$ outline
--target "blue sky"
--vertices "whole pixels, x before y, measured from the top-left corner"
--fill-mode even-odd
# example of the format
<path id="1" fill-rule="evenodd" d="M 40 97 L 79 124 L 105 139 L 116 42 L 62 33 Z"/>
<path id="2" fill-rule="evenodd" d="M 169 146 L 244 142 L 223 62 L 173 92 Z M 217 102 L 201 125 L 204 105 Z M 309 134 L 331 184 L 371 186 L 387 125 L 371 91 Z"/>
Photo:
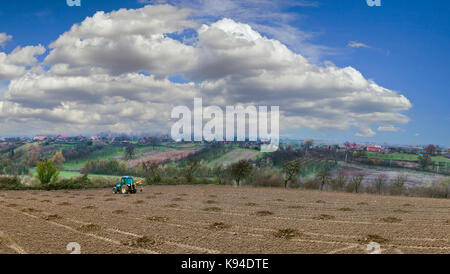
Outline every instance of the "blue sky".
<path id="1" fill-rule="evenodd" d="M 319 129 L 313 130 L 306 127 L 283 131 L 290 136 L 311 137 L 316 139 L 365 141 L 414 144 L 423 144 L 432 143 L 450 146 L 450 117 L 449 110 L 450 95 L 448 91 L 450 84 L 447 66 L 450 60 L 450 2 L 443 1 L 382 0 L 382 7 L 369 7 L 365 0 L 327 1 L 280 1 L 276 12 L 267 17 L 253 18 L 254 12 L 240 12 L 238 17 L 233 19 L 252 26 L 266 36 L 280 40 L 293 51 L 307 57 L 313 64 L 321 64 L 325 61 L 330 61 L 340 68 L 350 66 L 358 70 L 365 78 L 374 80 L 378 85 L 404 95 L 412 103 L 412 108 L 401 112 L 411 119 L 408 123 L 394 126 L 399 129 L 395 132 L 381 131 L 371 137 L 356 137 L 354 129 L 342 130 Z M 47 56 L 49 44 L 54 41 L 74 24 L 82 22 L 85 18 L 100 10 L 108 12 L 122 8 L 136 9 L 145 6 L 136 0 L 121 1 L 107 0 L 82 0 L 82 7 L 68 7 L 65 0 L 39 1 L 5 1 L 0 8 L 0 32 L 13 36 L 0 50 L 9 53 L 18 46 L 34 45 L 41 44 L 47 48 L 47 53 L 37 57 L 40 62 Z M 199 23 L 210 23 L 222 18 L 234 16 L 228 9 L 218 9 L 219 12 L 212 14 L 204 10 L 208 7 L 204 5 L 198 7 L 202 12 L 193 13 Z M 195 5 L 188 4 L 183 1 L 172 1 L 171 4 L 197 9 Z M 291 27 L 295 37 L 287 37 Z M 240 2 L 242 9 L 250 8 Z M 1 81 L 0 86 L 9 84 Z"/>
<path id="2" fill-rule="evenodd" d="M 450 115 L 449 111 L 450 93 L 448 89 L 450 83 L 448 75 L 449 71 L 447 66 L 450 61 L 450 16 L 450 1 L 413 1 L 391 0 L 382 2 L 382 7 L 368 7 L 361 1 L 324 1 L 320 8 L 308 10 L 305 27 L 310 26 L 312 31 L 322 30 L 324 34 L 317 37 L 318 43 L 341 49 L 348 40 L 356 40 L 364 43 L 374 48 L 346 49 L 342 53 L 327 57 L 340 66 L 350 65 L 355 67 L 367 77 L 375 79 L 381 85 L 400 92 L 409 98 L 413 105 L 412 109 L 407 112 L 412 121 L 402 127 L 407 131 L 381 134 L 374 138 L 380 141 L 419 143 L 437 143 L 450 145 Z M 412 135 L 419 132 L 418 137 Z"/>

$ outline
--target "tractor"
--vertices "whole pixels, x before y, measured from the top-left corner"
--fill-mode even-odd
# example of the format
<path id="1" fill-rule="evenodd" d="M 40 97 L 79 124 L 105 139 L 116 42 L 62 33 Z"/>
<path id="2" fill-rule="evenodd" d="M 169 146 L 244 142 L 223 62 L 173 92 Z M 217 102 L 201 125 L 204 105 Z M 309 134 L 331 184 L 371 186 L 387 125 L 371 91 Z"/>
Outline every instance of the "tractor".
<path id="1" fill-rule="evenodd" d="M 131 176 L 124 176 L 123 178 L 122 176 L 120 183 L 113 187 L 113 193 L 116 194 L 118 193 L 123 194 L 133 194 L 137 192 L 137 185 L 138 185 L 142 184 L 142 180 L 135 182 L 133 177 Z"/>

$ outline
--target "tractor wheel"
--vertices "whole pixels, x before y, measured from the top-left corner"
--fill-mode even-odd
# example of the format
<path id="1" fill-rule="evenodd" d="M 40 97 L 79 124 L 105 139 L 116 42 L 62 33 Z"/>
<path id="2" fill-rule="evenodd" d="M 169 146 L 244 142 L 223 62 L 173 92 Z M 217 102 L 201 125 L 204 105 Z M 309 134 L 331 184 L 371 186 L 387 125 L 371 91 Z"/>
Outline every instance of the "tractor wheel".
<path id="1" fill-rule="evenodd" d="M 121 194 L 128 194 L 128 186 L 126 185 L 122 185 L 121 190 Z"/>
<path id="2" fill-rule="evenodd" d="M 117 192 L 118 192 L 116 188 L 114 186 L 113 190 L 113 194 L 117 194 Z"/>

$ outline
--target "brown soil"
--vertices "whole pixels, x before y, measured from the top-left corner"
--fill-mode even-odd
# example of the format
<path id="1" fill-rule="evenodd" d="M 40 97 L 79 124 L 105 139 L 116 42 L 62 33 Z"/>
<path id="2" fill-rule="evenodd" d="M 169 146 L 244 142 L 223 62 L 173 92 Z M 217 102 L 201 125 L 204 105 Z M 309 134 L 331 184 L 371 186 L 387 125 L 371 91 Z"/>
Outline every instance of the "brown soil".
<path id="1" fill-rule="evenodd" d="M 295 229 L 289 228 L 287 229 L 279 229 L 276 233 L 275 231 L 274 236 L 278 238 L 286 239 L 288 240 L 301 235 L 302 234 Z"/>
<path id="2" fill-rule="evenodd" d="M 69 242 L 80 243 L 82 253 L 307 253 L 367 253 L 367 243 L 374 242 L 381 244 L 381 253 L 450 253 L 450 199 L 416 198 L 269 188 L 218 186 L 147 186 L 142 193 L 131 195 L 113 195 L 115 200 L 105 201 L 105 195 L 111 193 L 109 189 L 74 190 L 68 191 L 0 191 L 0 253 L 71 253 L 65 248 Z M 182 201 L 174 206 L 172 200 L 184 193 Z M 221 207 L 204 202 L 212 199 Z M 240 198 L 246 196 L 253 206 Z M 71 206 L 60 206 L 69 200 Z M 85 197 L 92 197 L 87 205 Z M 45 196 L 46 202 L 40 202 Z"/>

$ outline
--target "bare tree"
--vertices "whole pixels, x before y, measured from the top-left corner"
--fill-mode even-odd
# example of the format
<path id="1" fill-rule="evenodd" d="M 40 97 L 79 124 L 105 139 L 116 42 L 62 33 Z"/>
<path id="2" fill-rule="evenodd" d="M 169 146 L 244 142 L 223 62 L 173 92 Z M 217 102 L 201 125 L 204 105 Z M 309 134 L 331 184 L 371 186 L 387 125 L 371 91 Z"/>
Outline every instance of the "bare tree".
<path id="1" fill-rule="evenodd" d="M 375 179 L 375 186 L 377 193 L 381 195 L 383 192 L 384 187 L 387 180 L 387 176 L 385 175 L 378 175 Z"/>
<path id="2" fill-rule="evenodd" d="M 285 175 L 285 178 L 284 185 L 286 189 L 290 181 L 292 183 L 295 178 L 296 177 L 300 175 L 301 171 L 302 161 L 300 160 L 292 160 L 294 161 L 290 161 L 283 164 L 282 169 L 282 170 Z"/>
<path id="3" fill-rule="evenodd" d="M 320 190 L 322 191 L 325 185 L 329 183 L 330 177 L 331 176 L 329 171 L 325 170 L 321 170 L 317 175 L 317 178 L 320 183 Z"/>
<path id="4" fill-rule="evenodd" d="M 338 190 L 343 189 L 348 179 L 346 174 L 342 171 L 339 171 L 337 176 L 333 179 L 330 180 L 330 185 L 333 191 L 334 190 Z"/>
<path id="5" fill-rule="evenodd" d="M 353 189 L 357 194 L 359 191 L 365 176 L 363 173 L 359 173 L 357 174 L 352 176 L 351 181 L 353 188 Z"/>

